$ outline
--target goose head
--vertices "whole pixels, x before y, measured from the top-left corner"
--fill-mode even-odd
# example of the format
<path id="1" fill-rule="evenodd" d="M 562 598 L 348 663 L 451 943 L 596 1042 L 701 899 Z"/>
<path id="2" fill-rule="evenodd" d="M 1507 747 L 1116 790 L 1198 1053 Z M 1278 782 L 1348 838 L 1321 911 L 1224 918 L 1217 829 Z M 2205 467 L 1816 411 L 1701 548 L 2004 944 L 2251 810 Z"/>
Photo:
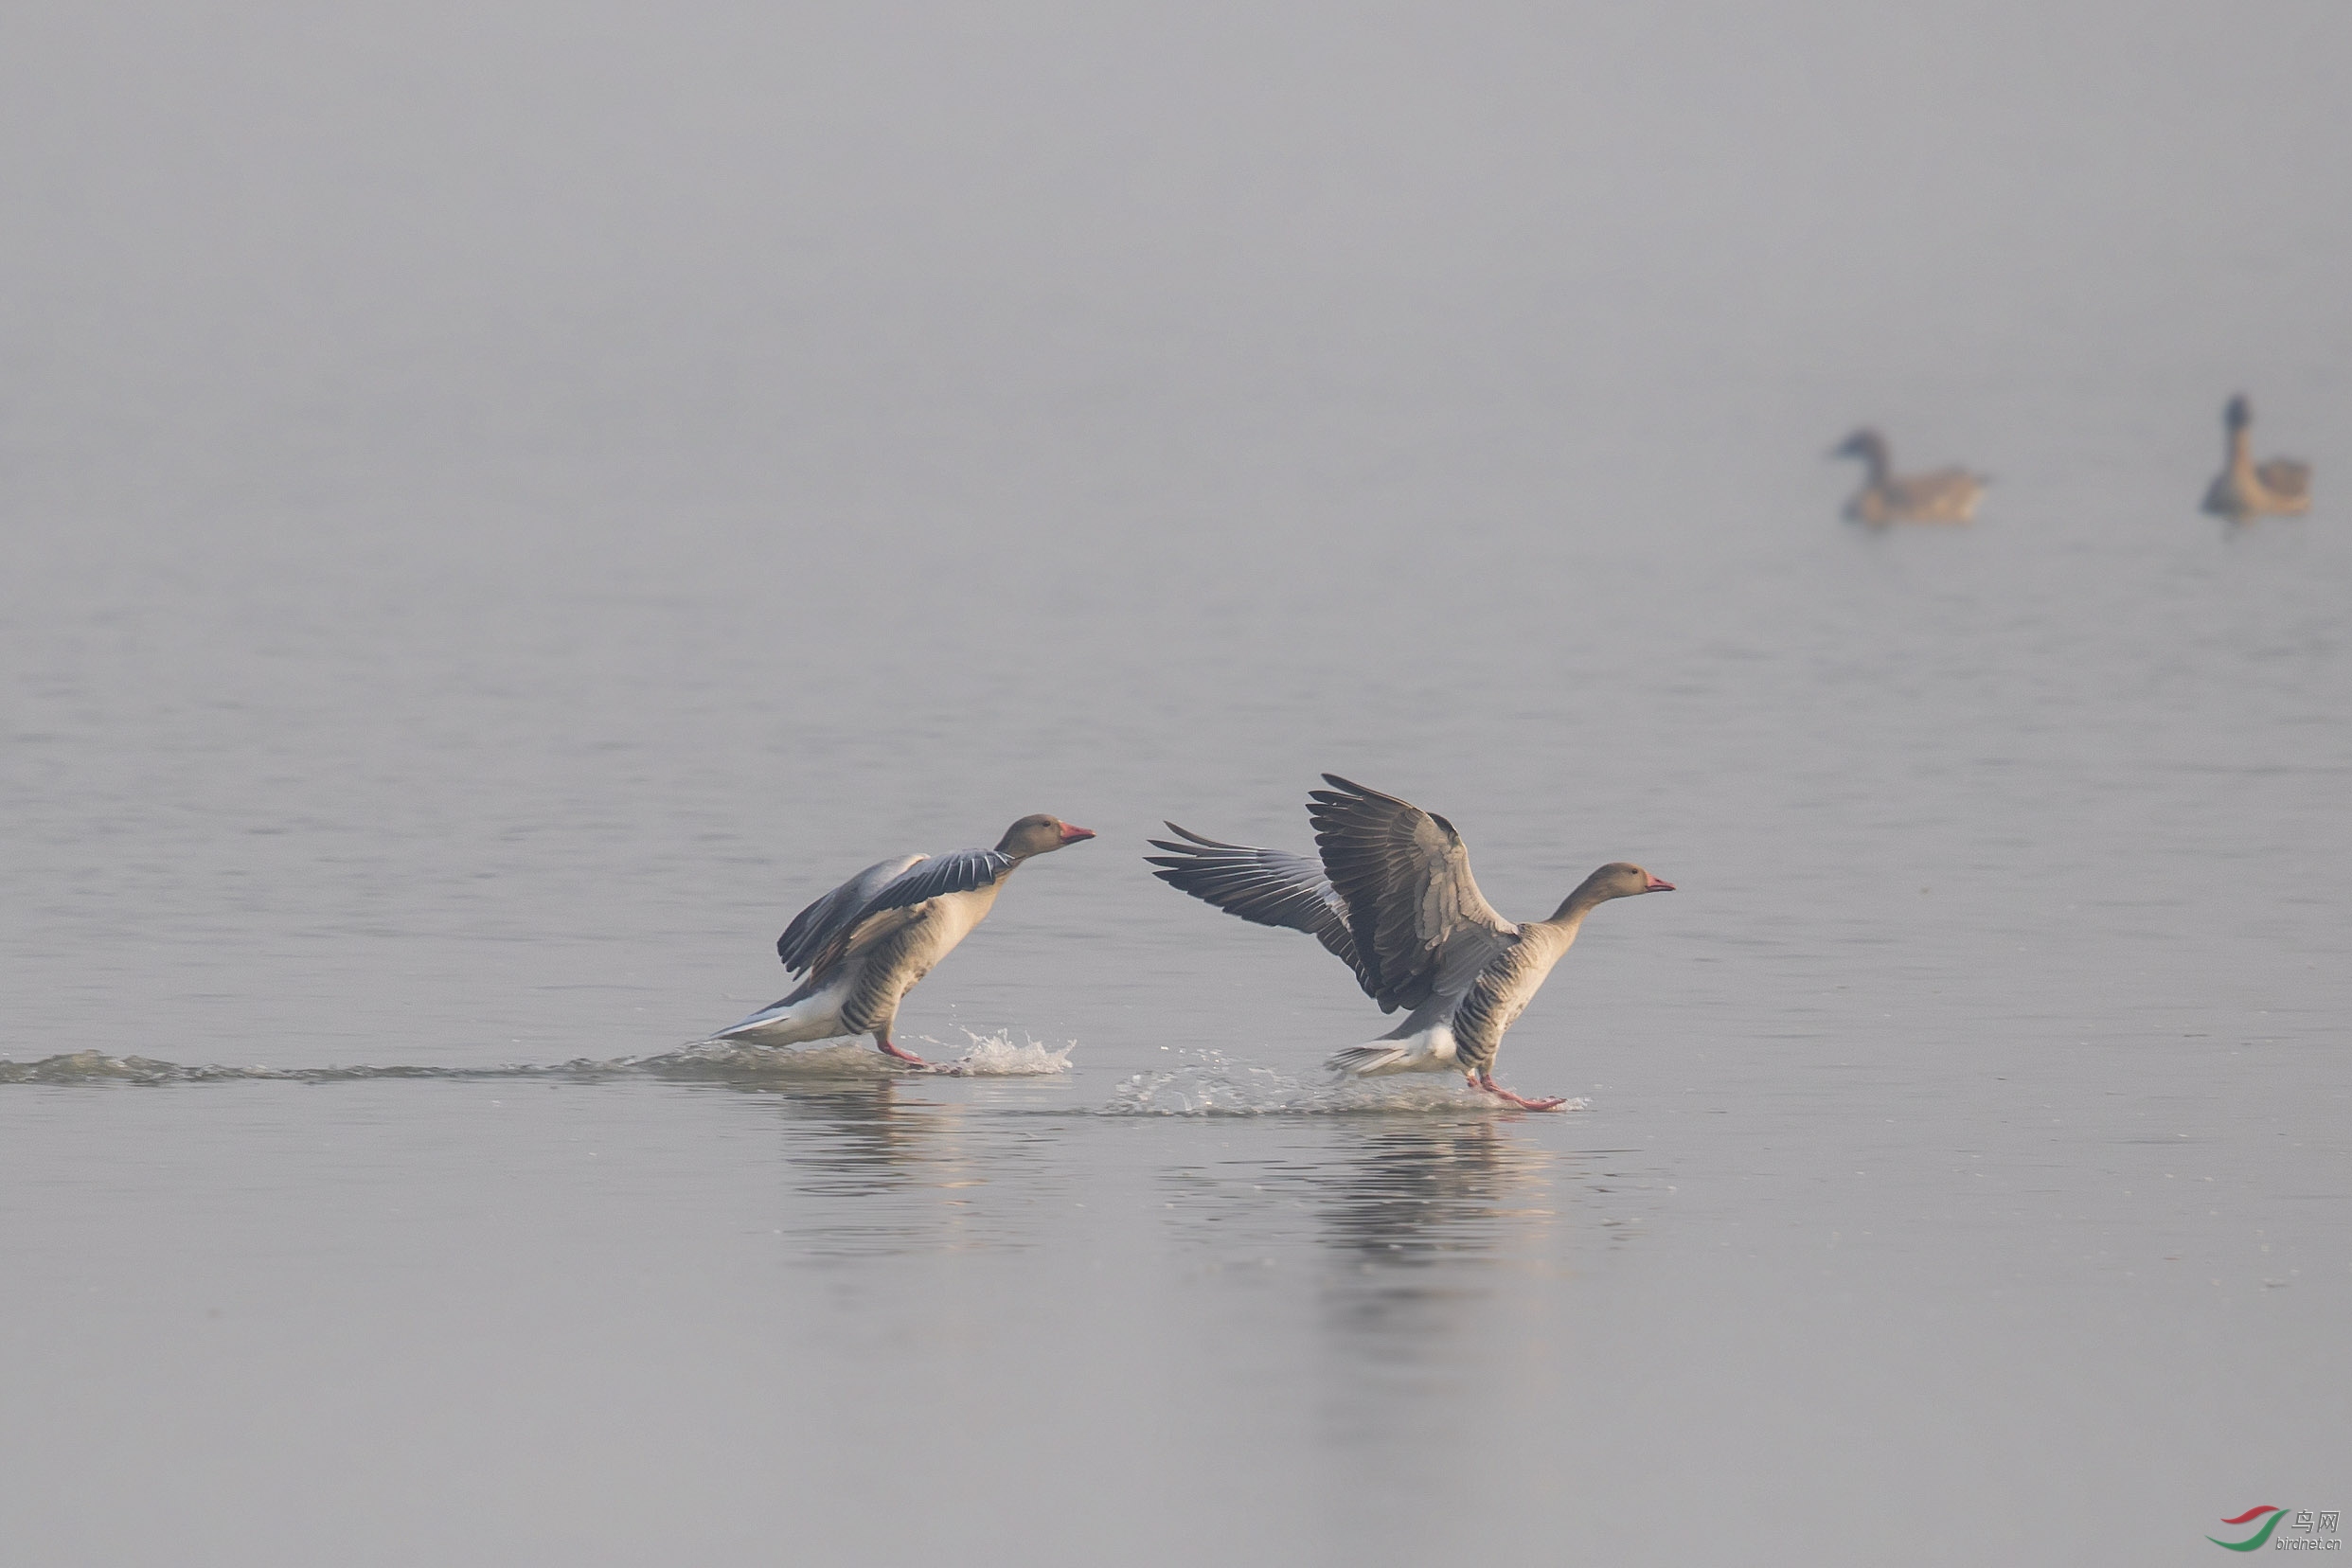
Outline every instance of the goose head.
<path id="1" fill-rule="evenodd" d="M 1017 820 L 1006 831 L 996 847 L 999 852 L 1020 860 L 1049 852 L 1096 836 L 1093 830 L 1067 824 L 1051 815 L 1037 813 Z"/>
<path id="2" fill-rule="evenodd" d="M 1855 430 L 1841 443 L 1825 455 L 1830 458 L 1859 458 L 1874 464 L 1882 464 L 1886 461 L 1888 449 L 1884 438 L 1874 429 L 1863 427 Z"/>
<path id="3" fill-rule="evenodd" d="M 1675 890 L 1674 885 L 1648 873 L 1641 866 L 1629 863 L 1613 863 L 1599 868 L 1587 878 L 1579 892 L 1589 891 L 1595 902 L 1612 899 Z"/>
<path id="4" fill-rule="evenodd" d="M 1564 900 L 1552 918 L 1556 921 L 1579 918 L 1599 903 L 1614 899 L 1675 890 L 1673 884 L 1657 878 L 1636 864 L 1622 862 L 1605 864 L 1595 871 Z"/>
<path id="5" fill-rule="evenodd" d="M 2233 434 L 2245 430 L 2251 424 L 2251 409 L 2249 401 L 2242 393 L 2232 397 L 2225 408 L 2224 418 L 2225 427 Z"/>

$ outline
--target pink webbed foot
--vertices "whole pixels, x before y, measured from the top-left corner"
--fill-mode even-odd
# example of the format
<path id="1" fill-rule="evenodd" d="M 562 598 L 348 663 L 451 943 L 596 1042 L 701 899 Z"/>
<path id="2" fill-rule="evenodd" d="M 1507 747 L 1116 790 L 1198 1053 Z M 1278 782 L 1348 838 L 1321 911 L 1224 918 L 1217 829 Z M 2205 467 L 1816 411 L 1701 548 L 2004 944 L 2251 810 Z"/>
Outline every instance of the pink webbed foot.
<path id="1" fill-rule="evenodd" d="M 1532 1098 L 1521 1096 L 1495 1083 L 1490 1075 L 1483 1072 L 1473 1075 L 1470 1079 L 1471 1086 L 1483 1092 L 1490 1094 L 1518 1108 L 1540 1112 L 1556 1110 L 1567 1102 L 1565 1096 Z"/>
<path id="2" fill-rule="evenodd" d="M 942 1070 L 919 1056 L 900 1048 L 885 1036 L 877 1038 L 878 1048 L 885 1055 L 925 1071 L 935 1072 Z"/>

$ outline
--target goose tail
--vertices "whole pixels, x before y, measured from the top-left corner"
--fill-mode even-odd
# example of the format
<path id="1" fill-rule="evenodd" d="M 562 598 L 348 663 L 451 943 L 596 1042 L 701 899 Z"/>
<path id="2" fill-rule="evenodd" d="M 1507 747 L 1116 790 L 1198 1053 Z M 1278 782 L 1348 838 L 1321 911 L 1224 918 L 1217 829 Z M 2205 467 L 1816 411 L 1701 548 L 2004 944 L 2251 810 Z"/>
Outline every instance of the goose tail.
<path id="1" fill-rule="evenodd" d="M 757 1011 L 735 1025 L 709 1037 L 711 1041 L 737 1041 L 768 1045 L 796 1044 L 834 1037 L 844 1032 L 840 1012 L 844 997 L 838 989 L 813 994 L 798 992 Z"/>
<path id="2" fill-rule="evenodd" d="M 1342 1049 L 1327 1059 L 1326 1066 L 1334 1073 L 1358 1077 L 1369 1076 L 1394 1069 L 1411 1054 L 1405 1046 L 1383 1042 Z"/>

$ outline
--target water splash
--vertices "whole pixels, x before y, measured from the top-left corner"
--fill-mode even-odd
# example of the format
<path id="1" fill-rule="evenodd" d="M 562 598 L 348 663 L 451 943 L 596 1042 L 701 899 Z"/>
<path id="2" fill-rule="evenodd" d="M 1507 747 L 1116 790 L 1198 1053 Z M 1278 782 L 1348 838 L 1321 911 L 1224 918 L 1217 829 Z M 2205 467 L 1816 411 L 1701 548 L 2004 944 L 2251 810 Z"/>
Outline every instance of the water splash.
<path id="1" fill-rule="evenodd" d="M 1016 1045 L 1005 1033 L 984 1036 L 966 1030 L 968 1047 L 964 1055 L 940 1066 L 955 1077 L 1034 1077 L 1058 1075 L 1070 1071 L 1076 1042 L 1070 1042 L 1056 1049 L 1031 1039 Z M 923 1036 L 923 1043 L 935 1045 L 939 1042 Z"/>
<path id="2" fill-rule="evenodd" d="M 664 1052 L 624 1058 L 476 1067 L 446 1067 L 399 1064 L 286 1068 L 180 1063 L 136 1056 L 116 1057 L 93 1050 L 62 1054 L 26 1063 L 0 1059 L 0 1084 L 87 1085 L 108 1083 L 151 1085 L 241 1080 L 323 1083 L 383 1079 L 603 1081 L 633 1077 L 752 1084 L 813 1079 L 879 1079 L 913 1076 L 1035 1077 L 1068 1072 L 1075 1042 L 1055 1049 L 1031 1040 L 1016 1044 L 1005 1034 L 982 1036 L 966 1030 L 969 1047 L 962 1057 L 937 1063 L 937 1076 L 889 1060 L 864 1042 L 836 1042 L 801 1047 L 769 1047 L 728 1042 L 700 1042 Z"/>
<path id="3" fill-rule="evenodd" d="M 1335 1078 L 1310 1083 L 1268 1067 L 1238 1061 L 1219 1050 L 1182 1051 L 1169 1068 L 1132 1076 L 1120 1085 L 1102 1115 L 1278 1115 L 1423 1113 L 1493 1113 L 1507 1109 L 1503 1102 L 1470 1090 L 1455 1074 L 1418 1074 L 1369 1078 Z M 1571 1098 L 1560 1109 L 1587 1110 L 1590 1101 Z"/>

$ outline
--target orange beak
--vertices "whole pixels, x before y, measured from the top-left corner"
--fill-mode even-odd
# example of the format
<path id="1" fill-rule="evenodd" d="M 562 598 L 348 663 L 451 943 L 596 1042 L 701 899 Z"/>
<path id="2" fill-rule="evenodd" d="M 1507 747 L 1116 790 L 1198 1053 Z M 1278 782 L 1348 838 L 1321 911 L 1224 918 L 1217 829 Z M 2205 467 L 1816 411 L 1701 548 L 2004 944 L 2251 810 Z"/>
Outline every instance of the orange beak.
<path id="1" fill-rule="evenodd" d="M 1675 891 L 1674 885 L 1645 872 L 1646 880 L 1645 892 Z"/>
<path id="2" fill-rule="evenodd" d="M 1060 843 L 1065 846 L 1077 842 L 1093 838 L 1096 836 L 1093 830 L 1064 823 L 1060 828 Z"/>

